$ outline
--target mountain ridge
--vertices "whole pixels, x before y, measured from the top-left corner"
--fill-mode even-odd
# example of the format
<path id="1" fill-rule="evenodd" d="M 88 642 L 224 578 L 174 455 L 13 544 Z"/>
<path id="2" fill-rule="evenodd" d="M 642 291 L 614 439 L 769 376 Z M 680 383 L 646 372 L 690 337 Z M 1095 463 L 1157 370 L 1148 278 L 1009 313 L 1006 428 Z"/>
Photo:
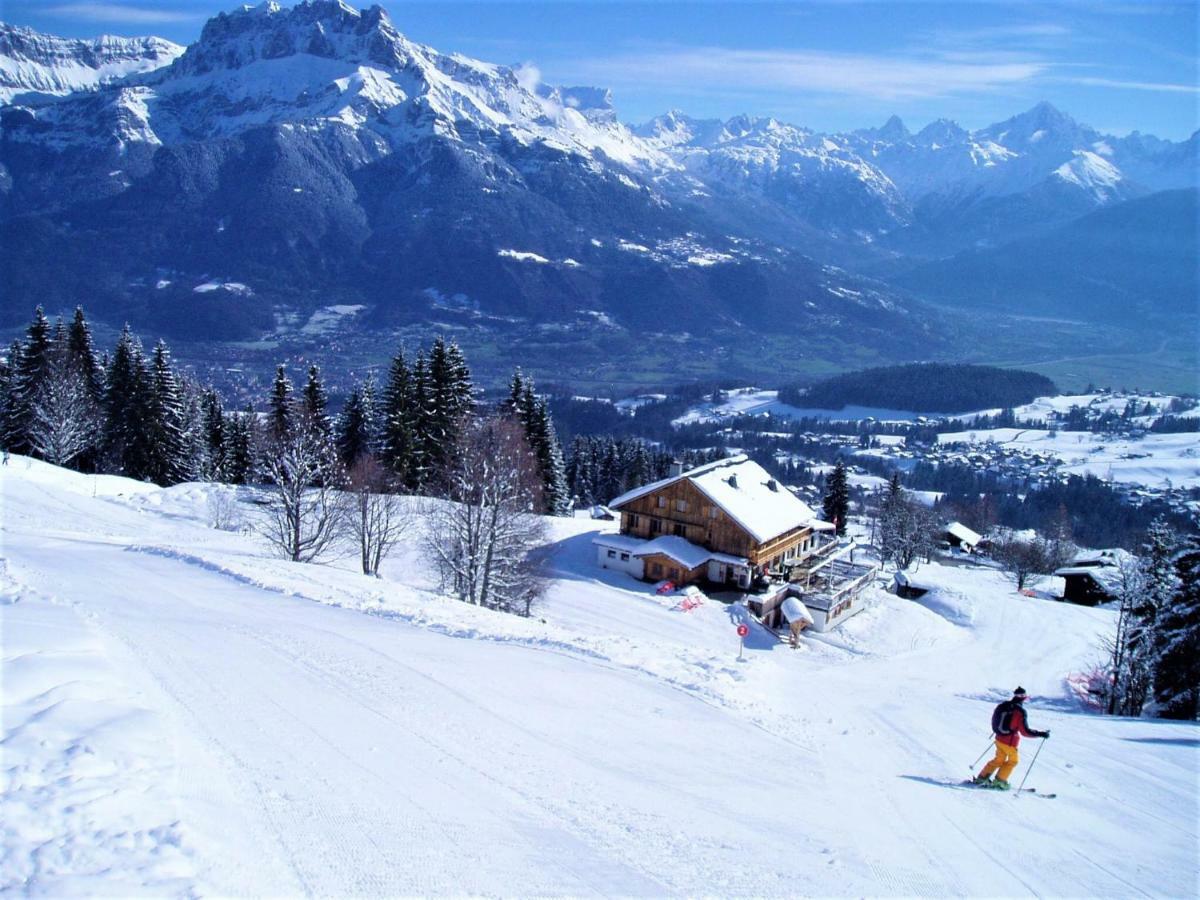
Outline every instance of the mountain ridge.
<path id="1" fill-rule="evenodd" d="M 896 288 L 871 276 L 879 264 L 933 259 L 1046 231 L 1088 213 L 1195 177 L 1196 136 L 1178 144 L 1144 135 L 1103 136 L 1046 103 L 974 133 L 941 119 L 914 133 L 895 116 L 879 128 L 830 135 L 768 117 L 696 119 L 675 110 L 636 127 L 621 122 L 606 88 L 546 85 L 524 70 L 445 53 L 407 39 L 379 5 L 361 11 L 340 0 L 313 0 L 288 8 L 269 2 L 212 17 L 197 41 L 166 65 L 53 99 L 33 96 L 0 105 L 0 221 L 10 262 L 0 274 L 7 321 L 24 321 L 28 297 L 69 306 L 83 300 L 102 318 L 134 321 L 193 339 L 289 335 L 323 304 L 362 307 L 344 327 L 386 329 L 449 318 L 468 328 L 579 330 L 606 321 L 631 340 L 645 331 L 727 337 L 740 331 L 827 335 L 829 347 L 861 347 L 893 359 L 952 352 L 961 326 L 924 305 L 905 283 Z"/>

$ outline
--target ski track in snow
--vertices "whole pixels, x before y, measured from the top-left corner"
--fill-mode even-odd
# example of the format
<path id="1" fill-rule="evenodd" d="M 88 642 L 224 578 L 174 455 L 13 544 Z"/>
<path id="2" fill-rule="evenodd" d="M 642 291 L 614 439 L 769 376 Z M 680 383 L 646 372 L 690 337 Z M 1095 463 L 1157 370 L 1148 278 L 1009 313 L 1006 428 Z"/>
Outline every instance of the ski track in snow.
<path id="1" fill-rule="evenodd" d="M 204 527 L 206 485 L 159 489 L 69 473 L 16 459 L 0 472 L 4 713 L 0 890 L 23 894 L 530 895 L 1182 896 L 1196 894 L 1198 731 L 1192 724 L 1098 718 L 1080 711 L 1064 680 L 1089 662 L 1112 614 L 1020 597 L 994 571 L 933 566 L 921 572 L 940 587 L 918 603 L 871 591 L 871 607 L 796 653 L 756 628 L 739 664 L 729 609 L 712 600 L 686 614 L 636 581 L 595 568 L 588 521 L 555 522 L 554 581 L 537 619 L 519 620 L 438 597 L 412 546 L 400 548 L 380 582 L 336 566 L 302 566 L 271 559 L 257 538 Z M 1029 783 L 1060 797 L 1048 805 L 1001 795 L 933 790 L 928 778 L 961 777 L 986 740 L 990 707 L 1019 681 L 1030 689 L 1033 726 L 1053 729 Z M 1019 778 L 1038 747 L 1026 740 Z"/>

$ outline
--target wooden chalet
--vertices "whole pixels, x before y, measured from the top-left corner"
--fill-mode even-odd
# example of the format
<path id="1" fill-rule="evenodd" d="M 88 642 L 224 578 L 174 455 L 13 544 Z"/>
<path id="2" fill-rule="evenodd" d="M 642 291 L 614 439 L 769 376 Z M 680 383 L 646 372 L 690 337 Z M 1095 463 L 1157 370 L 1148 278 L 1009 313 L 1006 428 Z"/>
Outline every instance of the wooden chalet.
<path id="1" fill-rule="evenodd" d="M 596 537 L 600 564 L 654 581 L 668 579 L 680 585 L 696 581 L 747 589 L 762 575 L 782 576 L 786 569 L 835 546 L 833 525 L 819 520 L 813 510 L 743 454 L 714 462 L 629 491 L 608 505 L 620 518 L 620 535 Z"/>
<path id="2" fill-rule="evenodd" d="M 1064 579 L 1063 601 L 1092 606 L 1118 599 L 1122 583 L 1122 567 L 1129 559 L 1129 555 L 1122 549 L 1080 552 L 1068 566 L 1057 569 L 1053 574 Z"/>

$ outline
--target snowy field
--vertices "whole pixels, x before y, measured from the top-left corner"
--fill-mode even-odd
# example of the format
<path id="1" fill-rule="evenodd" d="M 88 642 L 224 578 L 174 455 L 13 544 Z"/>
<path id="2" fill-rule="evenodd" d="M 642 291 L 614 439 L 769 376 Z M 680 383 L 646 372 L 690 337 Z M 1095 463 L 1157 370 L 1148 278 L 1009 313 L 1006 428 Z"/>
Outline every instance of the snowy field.
<path id="1" fill-rule="evenodd" d="M 1004 411 L 1000 408 L 984 409 L 954 415 L 849 405 L 837 410 L 798 407 L 778 401 L 778 391 L 746 387 L 728 390 L 719 402 L 707 401 L 691 406 L 685 414 L 672 422 L 677 425 L 718 422 L 745 415 L 762 415 L 767 413 L 785 418 L 812 418 L 845 421 L 872 419 L 880 421 L 913 422 L 921 418 L 936 419 L 956 418 L 966 420 L 984 416 L 993 417 Z M 1064 415 L 1077 406 L 1096 416 L 1108 413 L 1122 414 L 1131 399 L 1141 412 L 1148 406 L 1153 414 L 1133 416 L 1132 423 L 1145 426 L 1168 410 L 1175 396 L 1156 394 L 1095 392 L 1088 394 L 1060 395 L 1037 398 L 1028 404 L 1014 408 L 1013 412 L 1018 420 L 1044 420 L 1053 415 Z"/>
<path id="2" fill-rule="evenodd" d="M 871 418 L 882 421 L 911 422 L 922 416 L 917 412 L 850 405 L 838 410 L 797 407 L 778 401 L 778 391 L 748 387 L 735 389 L 725 392 L 725 397 L 718 402 L 707 401 L 690 407 L 686 413 L 672 422 L 677 425 L 712 423 L 745 415 L 771 415 L 789 419 L 811 418 L 841 421 L 851 421 Z"/>
<path id="3" fill-rule="evenodd" d="M 440 597 L 412 542 L 399 550 L 379 581 L 356 574 L 349 562 L 321 567 L 280 562 L 254 535 L 208 528 L 209 485 L 185 485 L 163 490 L 117 478 L 81 476 L 16 457 L 0 471 L 3 554 L 0 586 L 3 668 L 0 892 L 43 895 L 443 895 L 1196 896 L 1200 732 L 1191 724 L 1095 717 L 1073 693 L 1068 680 L 1095 662 L 1113 613 L 1022 597 L 993 570 L 924 565 L 919 577 L 938 589 L 915 602 L 872 589 L 864 612 L 794 652 L 754 626 L 740 662 L 734 627 L 744 611 L 710 600 L 690 612 L 628 577 L 595 568 L 589 520 L 555 520 L 548 555 L 555 579 L 535 618 L 524 621 Z M 1030 724 L 1053 731 L 1028 782 L 1056 800 L 953 788 L 987 744 L 990 707 L 1019 683 L 1031 691 Z M 1026 741 L 1020 778 L 1039 743 Z"/>
<path id="4" fill-rule="evenodd" d="M 1200 436 L 1194 433 L 1168 434 L 1147 434 L 1134 440 L 1089 432 L 1050 432 L 1045 430 L 1002 428 L 938 434 L 938 443 L 995 444 L 1012 450 L 1038 453 L 1061 460 L 1065 474 L 1092 475 L 1107 480 L 1156 488 L 1187 488 L 1200 486 Z"/>

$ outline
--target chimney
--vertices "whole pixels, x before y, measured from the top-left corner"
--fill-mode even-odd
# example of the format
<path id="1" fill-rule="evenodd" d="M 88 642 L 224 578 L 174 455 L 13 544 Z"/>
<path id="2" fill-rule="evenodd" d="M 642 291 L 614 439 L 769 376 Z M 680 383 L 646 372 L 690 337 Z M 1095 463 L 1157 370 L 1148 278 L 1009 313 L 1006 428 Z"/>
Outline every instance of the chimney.
<path id="1" fill-rule="evenodd" d="M 768 480 L 766 484 L 769 490 L 773 492 L 778 492 L 778 482 L 773 478 Z"/>
<path id="2" fill-rule="evenodd" d="M 730 486 L 736 489 L 738 486 L 736 473 L 734 473 L 729 475 L 727 481 Z"/>
<path id="3" fill-rule="evenodd" d="M 683 464 L 681 460 L 675 459 L 670 463 L 669 472 L 669 477 L 676 477 L 683 474 Z"/>

